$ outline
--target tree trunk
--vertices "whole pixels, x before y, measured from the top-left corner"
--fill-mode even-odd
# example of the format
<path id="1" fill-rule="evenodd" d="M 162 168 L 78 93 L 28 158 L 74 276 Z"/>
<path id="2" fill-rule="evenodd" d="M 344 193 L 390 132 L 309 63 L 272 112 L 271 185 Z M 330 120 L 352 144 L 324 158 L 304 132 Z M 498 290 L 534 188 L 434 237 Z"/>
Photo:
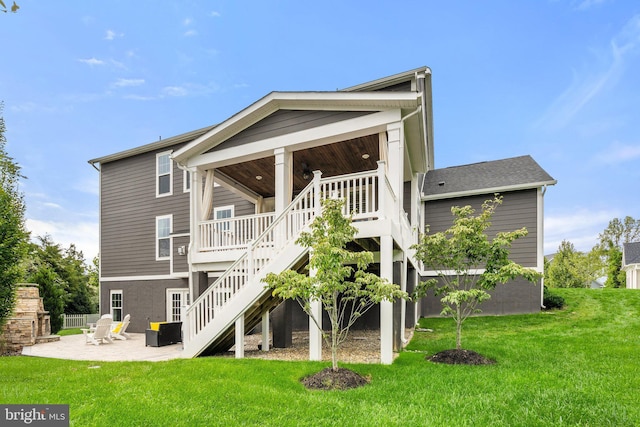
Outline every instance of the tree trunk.
<path id="1" fill-rule="evenodd" d="M 456 349 L 460 350 L 461 348 L 461 333 L 462 327 L 461 310 L 459 304 L 456 308 L 457 312 L 456 321 Z"/>

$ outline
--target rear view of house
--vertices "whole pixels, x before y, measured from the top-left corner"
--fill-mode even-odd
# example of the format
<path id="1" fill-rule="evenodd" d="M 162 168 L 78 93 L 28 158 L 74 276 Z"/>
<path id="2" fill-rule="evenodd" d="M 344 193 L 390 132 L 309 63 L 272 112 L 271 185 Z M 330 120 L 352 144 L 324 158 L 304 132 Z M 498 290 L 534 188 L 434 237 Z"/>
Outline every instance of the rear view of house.
<path id="1" fill-rule="evenodd" d="M 244 333 L 259 325 L 273 333 L 273 342 L 285 342 L 292 328 L 309 327 L 311 360 L 321 358 L 321 335 L 300 313 L 273 297 L 261 281 L 266 274 L 291 269 L 303 270 L 308 260 L 308 252 L 294 243 L 297 237 L 320 212 L 322 198 L 342 197 L 357 229 L 356 246 L 376 253 L 376 262 L 371 270 L 410 291 L 420 279 L 432 273 L 423 270 L 410 249 L 427 223 L 432 227 L 445 227 L 447 210 L 452 204 L 477 203 L 499 191 L 504 197 L 503 214 L 494 221 L 496 229 L 527 227 L 531 233 L 514 251 L 514 258 L 526 266 L 542 269 L 542 200 L 546 187 L 556 182 L 529 156 L 456 168 L 434 169 L 430 70 L 424 67 L 335 92 L 272 92 L 219 124 L 90 161 L 100 172 L 100 311 L 112 313 L 115 319 L 131 313 L 131 331 L 143 331 L 151 321 L 183 321 L 184 353 L 188 357 L 225 351 L 235 344 L 237 355 L 241 358 Z M 405 327 L 413 327 L 419 315 L 432 315 L 433 300 L 418 303 L 382 303 L 359 323 L 361 327 L 379 328 L 381 362 L 391 364 L 393 352 L 402 346 Z M 527 287 L 514 283 L 494 295 L 489 311 L 504 313 L 538 311 L 541 303 L 540 284 Z"/>

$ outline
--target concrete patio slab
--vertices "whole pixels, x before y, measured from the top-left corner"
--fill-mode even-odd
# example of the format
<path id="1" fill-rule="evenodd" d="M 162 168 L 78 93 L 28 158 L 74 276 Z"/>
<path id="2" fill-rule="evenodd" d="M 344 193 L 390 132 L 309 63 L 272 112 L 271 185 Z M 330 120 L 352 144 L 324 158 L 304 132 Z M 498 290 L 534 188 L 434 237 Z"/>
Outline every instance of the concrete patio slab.
<path id="1" fill-rule="evenodd" d="M 165 361 L 182 357 L 182 343 L 159 347 L 145 347 L 145 334 L 130 333 L 131 338 L 124 341 L 115 339 L 112 344 L 106 343 L 97 346 L 86 342 L 83 334 L 76 335 L 62 336 L 59 341 L 38 344 L 23 347 L 22 355 L 29 356 L 75 360 L 108 361 Z"/>

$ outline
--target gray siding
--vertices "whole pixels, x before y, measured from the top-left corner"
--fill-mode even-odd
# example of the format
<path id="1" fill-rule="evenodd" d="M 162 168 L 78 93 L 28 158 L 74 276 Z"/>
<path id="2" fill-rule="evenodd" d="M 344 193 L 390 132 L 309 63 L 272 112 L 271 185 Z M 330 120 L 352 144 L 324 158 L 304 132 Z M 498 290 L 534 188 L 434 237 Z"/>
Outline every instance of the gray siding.
<path id="1" fill-rule="evenodd" d="M 173 161 L 172 196 L 156 197 L 156 153 L 168 150 L 160 150 L 139 155 L 101 165 L 101 269 L 103 277 L 146 275 L 165 275 L 170 273 L 170 261 L 156 261 L 155 253 L 156 243 L 156 216 L 173 214 L 172 222 L 173 232 L 189 232 L 189 193 L 183 192 L 183 173 Z M 174 150 L 181 146 L 174 146 Z"/>
<path id="2" fill-rule="evenodd" d="M 127 314 L 131 315 L 131 321 L 128 331 L 133 332 L 143 333 L 148 326 L 149 322 L 166 321 L 166 310 L 167 306 L 166 295 L 167 288 L 188 288 L 188 279 L 170 279 L 168 280 L 140 281 L 112 282 L 102 282 L 100 288 L 100 298 L 102 303 L 101 310 L 101 314 L 109 313 L 110 307 L 110 299 L 109 298 L 111 290 L 122 290 L 123 308 L 123 317 Z"/>
<path id="3" fill-rule="evenodd" d="M 508 192 L 503 194 L 503 203 L 496 210 L 492 218 L 492 227 L 488 230 L 490 234 L 505 231 L 512 231 L 526 226 L 528 235 L 514 242 L 510 252 L 510 259 L 527 267 L 537 267 L 537 241 L 538 237 L 537 220 L 537 189 Z M 522 279 L 518 279 L 499 286 L 489 293 L 493 296 L 481 305 L 482 314 L 514 314 L 539 312 L 541 303 L 540 283 L 533 284 Z M 461 206 L 470 205 L 476 209 L 476 213 L 480 212 L 482 203 L 486 200 L 493 198 L 493 194 L 426 202 L 425 224 L 429 226 L 429 232 L 442 232 L 451 226 L 453 217 L 450 210 L 452 206 Z M 439 298 L 431 294 L 420 301 L 420 316 L 438 316 L 442 308 Z"/>
<path id="4" fill-rule="evenodd" d="M 528 282 L 522 279 L 517 279 L 506 284 L 498 285 L 494 290 L 490 291 L 491 298 L 483 303 L 478 307 L 483 311 L 479 315 L 500 315 L 534 313 L 539 312 L 541 307 L 541 296 L 540 283 L 535 283 Z M 432 292 L 420 301 L 420 317 L 430 317 L 439 316 L 442 309 L 442 306 L 440 301 L 441 297 L 435 297 Z"/>
<path id="5" fill-rule="evenodd" d="M 510 259 L 527 267 L 537 267 L 537 241 L 538 237 L 537 220 L 537 190 L 533 189 L 506 193 L 503 194 L 503 203 L 496 210 L 492 218 L 492 225 L 488 232 L 493 233 L 515 230 L 525 226 L 529 235 L 515 241 L 512 246 Z M 450 210 L 452 206 L 463 206 L 470 205 L 475 208 L 477 213 L 480 212 L 482 203 L 486 200 L 493 198 L 492 193 L 478 196 L 426 202 L 425 217 L 425 225 L 429 227 L 429 233 L 442 232 L 451 226 L 453 217 Z"/>
<path id="6" fill-rule="evenodd" d="M 189 214 L 190 192 L 183 192 L 183 172 L 173 161 L 173 195 L 163 197 L 156 197 L 156 152 L 147 153 L 101 165 L 101 277 L 139 276 L 146 275 L 167 275 L 171 273 L 170 261 L 156 261 L 156 216 L 173 215 L 172 230 L 174 234 L 190 233 Z M 255 214 L 255 206 L 223 187 L 214 187 L 214 206 L 234 205 L 235 216 Z M 176 236 L 173 240 L 173 263 L 174 273 L 188 271 L 186 256 L 177 255 L 178 246 L 188 245 L 188 238 Z M 181 146 L 174 146 L 174 151 Z M 168 151 L 164 149 L 157 152 Z"/>
<path id="7" fill-rule="evenodd" d="M 310 111 L 288 110 L 279 110 L 230 138 L 222 143 L 211 151 L 234 147 L 268 138 L 279 136 L 349 119 L 366 115 L 372 113 L 365 111 L 348 111 L 344 112 L 328 111 Z"/>

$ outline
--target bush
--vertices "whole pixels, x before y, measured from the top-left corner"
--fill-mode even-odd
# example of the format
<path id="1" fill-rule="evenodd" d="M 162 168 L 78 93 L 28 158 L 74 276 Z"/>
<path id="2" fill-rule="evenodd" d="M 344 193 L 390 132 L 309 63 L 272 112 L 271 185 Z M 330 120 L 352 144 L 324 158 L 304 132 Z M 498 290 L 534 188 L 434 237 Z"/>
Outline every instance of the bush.
<path id="1" fill-rule="evenodd" d="M 546 310 L 557 309 L 562 309 L 565 304 L 565 299 L 561 296 L 555 294 L 549 291 L 545 285 L 543 293 L 543 305 Z"/>

